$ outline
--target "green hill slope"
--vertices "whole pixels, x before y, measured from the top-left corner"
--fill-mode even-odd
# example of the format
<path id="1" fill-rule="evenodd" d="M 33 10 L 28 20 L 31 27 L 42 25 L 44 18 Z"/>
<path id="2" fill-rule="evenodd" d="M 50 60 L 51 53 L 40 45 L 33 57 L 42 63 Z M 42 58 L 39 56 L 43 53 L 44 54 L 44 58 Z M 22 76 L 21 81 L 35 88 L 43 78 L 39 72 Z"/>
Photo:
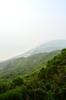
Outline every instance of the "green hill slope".
<path id="1" fill-rule="evenodd" d="M 53 51 L 55 52 L 47 53 L 42 53 L 33 55 L 26 58 L 20 58 L 14 59 L 1 63 L 1 67 L 3 67 L 0 72 L 0 77 L 3 78 L 4 76 L 5 80 L 7 77 L 7 79 L 11 77 L 12 78 L 17 76 L 18 75 L 26 75 L 31 73 L 32 71 L 40 69 L 43 65 L 44 67 L 46 63 L 49 59 L 51 59 L 61 51 Z"/>
<path id="2" fill-rule="evenodd" d="M 54 56 L 56 57 L 52 57 L 54 58 L 50 60 L 46 63 L 46 67 L 44 67 L 41 63 L 42 68 L 37 72 L 38 71 L 34 72 L 28 76 L 23 77 L 25 78 L 17 77 L 11 81 L 8 81 L 10 82 L 4 84 L 4 82 L 2 83 L 0 83 L 0 100 L 66 100 L 66 49 L 63 49 L 60 54 L 56 55 Z M 43 60 L 44 62 L 44 59 L 40 60 L 42 61 Z"/>

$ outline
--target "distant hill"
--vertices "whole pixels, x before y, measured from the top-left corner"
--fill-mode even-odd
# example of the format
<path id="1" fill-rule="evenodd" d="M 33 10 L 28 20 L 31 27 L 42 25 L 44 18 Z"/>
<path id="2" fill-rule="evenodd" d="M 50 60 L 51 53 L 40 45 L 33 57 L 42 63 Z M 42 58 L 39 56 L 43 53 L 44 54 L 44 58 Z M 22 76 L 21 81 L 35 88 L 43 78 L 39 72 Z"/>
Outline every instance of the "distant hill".
<path id="1" fill-rule="evenodd" d="M 39 53 L 50 52 L 57 50 L 62 50 L 60 49 L 66 48 L 66 40 L 54 40 L 52 41 L 51 41 L 47 43 L 45 43 L 37 47 L 36 48 L 29 51 L 22 55 L 22 56 L 26 56 L 24 57 L 28 56 Z"/>

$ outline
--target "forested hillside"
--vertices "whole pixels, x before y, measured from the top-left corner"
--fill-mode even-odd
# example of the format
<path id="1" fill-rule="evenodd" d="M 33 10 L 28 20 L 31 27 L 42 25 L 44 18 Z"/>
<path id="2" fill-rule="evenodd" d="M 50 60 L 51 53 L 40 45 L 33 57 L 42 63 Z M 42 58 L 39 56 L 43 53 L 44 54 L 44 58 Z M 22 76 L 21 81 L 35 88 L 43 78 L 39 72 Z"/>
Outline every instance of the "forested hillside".
<path id="1" fill-rule="evenodd" d="M 66 49 L 63 49 L 60 54 L 56 55 L 55 57 L 48 61 L 47 62 L 45 66 L 41 63 L 41 62 L 45 60 L 44 59 L 43 57 L 42 60 L 40 60 L 40 63 L 42 67 L 37 71 L 32 72 L 30 75 L 22 77 L 21 75 L 10 81 L 10 80 L 7 82 L 1 81 L 0 84 L 0 100 L 66 100 Z"/>
<path id="2" fill-rule="evenodd" d="M 49 53 L 41 53 L 29 56 L 30 57 L 25 57 L 15 58 L 1 63 L 0 66 L 1 70 L 0 71 L 0 79 L 6 79 L 4 80 L 8 79 L 6 80 L 11 79 L 12 79 L 17 76 L 22 75 L 23 76 L 29 74 L 34 71 L 41 68 L 43 65 L 45 68 L 46 62 L 50 59 L 51 59 L 60 52 L 59 49 L 58 51 L 54 51 Z"/>

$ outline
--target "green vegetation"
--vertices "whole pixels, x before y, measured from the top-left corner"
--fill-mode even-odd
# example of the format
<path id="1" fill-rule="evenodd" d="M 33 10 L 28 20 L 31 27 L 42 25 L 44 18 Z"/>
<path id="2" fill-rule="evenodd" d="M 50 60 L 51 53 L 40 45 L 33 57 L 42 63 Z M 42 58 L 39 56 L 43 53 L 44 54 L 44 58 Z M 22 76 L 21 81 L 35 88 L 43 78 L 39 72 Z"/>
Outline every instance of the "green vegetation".
<path id="1" fill-rule="evenodd" d="M 26 75 L 23 76 L 22 74 L 18 75 L 18 78 L 17 75 L 14 79 L 12 78 L 8 78 L 8 81 L 1 80 L 0 87 L 0 100 L 66 100 L 66 49 L 63 49 L 57 56 L 55 52 L 55 58 L 54 56 L 51 57 L 49 56 L 54 54 L 54 53 L 51 53 L 51 54 L 44 56 L 47 58 L 44 58 L 43 54 L 41 58 L 41 59 L 37 61 L 37 64 L 33 66 L 38 66 L 35 68 L 39 68 L 38 70 L 34 69 L 30 74 Z M 31 62 L 32 63 L 31 59 L 32 60 L 34 58 L 29 57 Z M 36 55 L 32 56 L 33 57 L 37 59 L 38 57 L 37 58 L 38 54 L 36 57 L 34 56 Z M 40 56 L 39 57 L 40 59 Z M 29 66 L 29 63 L 28 64 Z"/>
<path id="2" fill-rule="evenodd" d="M 50 59 L 51 59 L 61 51 L 53 51 L 55 52 L 47 53 L 43 53 L 32 55 L 28 57 L 24 58 L 20 57 L 22 58 L 17 58 L 6 61 L 0 64 L 0 68 L 2 68 L 0 71 L 0 79 L 3 80 L 7 81 L 8 79 L 12 80 L 10 79 L 16 78 L 17 75 L 17 77 L 21 75 L 22 76 L 32 73 L 34 70 L 35 72 L 37 68 L 38 70 L 42 67 L 44 66 L 45 68 L 46 62 Z"/>

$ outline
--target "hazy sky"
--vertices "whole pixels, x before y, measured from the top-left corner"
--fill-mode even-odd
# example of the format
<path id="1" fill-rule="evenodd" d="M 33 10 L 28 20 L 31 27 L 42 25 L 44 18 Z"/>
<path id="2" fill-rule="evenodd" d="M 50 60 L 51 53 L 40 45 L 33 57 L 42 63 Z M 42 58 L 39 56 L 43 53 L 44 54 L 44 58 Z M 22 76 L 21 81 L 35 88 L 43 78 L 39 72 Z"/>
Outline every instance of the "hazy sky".
<path id="1" fill-rule="evenodd" d="M 3 60 L 19 54 L 25 52 L 25 51 L 43 43 L 45 43 L 47 41 L 59 39 L 66 39 L 66 0 L 0 0 L 0 60 Z"/>

